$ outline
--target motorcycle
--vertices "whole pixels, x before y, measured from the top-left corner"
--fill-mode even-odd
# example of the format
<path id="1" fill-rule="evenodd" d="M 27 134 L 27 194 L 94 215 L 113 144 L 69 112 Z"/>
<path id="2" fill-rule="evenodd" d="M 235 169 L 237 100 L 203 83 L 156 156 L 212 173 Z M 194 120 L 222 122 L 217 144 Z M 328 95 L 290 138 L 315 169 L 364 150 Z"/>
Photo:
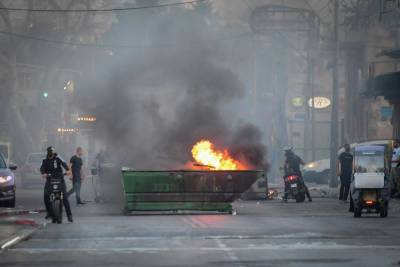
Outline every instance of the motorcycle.
<path id="1" fill-rule="evenodd" d="M 285 194 L 288 199 L 295 199 L 297 203 L 298 202 L 304 202 L 305 198 L 305 188 L 300 176 L 291 174 L 292 175 L 287 175 L 284 177 L 285 189 Z"/>
<path id="2" fill-rule="evenodd" d="M 63 207 L 64 192 L 63 188 L 65 185 L 62 175 L 61 177 L 57 177 L 51 176 L 49 173 L 50 178 L 50 182 L 49 180 L 50 186 L 49 191 L 51 213 L 53 217 L 53 222 L 60 224 L 62 223 Z"/>

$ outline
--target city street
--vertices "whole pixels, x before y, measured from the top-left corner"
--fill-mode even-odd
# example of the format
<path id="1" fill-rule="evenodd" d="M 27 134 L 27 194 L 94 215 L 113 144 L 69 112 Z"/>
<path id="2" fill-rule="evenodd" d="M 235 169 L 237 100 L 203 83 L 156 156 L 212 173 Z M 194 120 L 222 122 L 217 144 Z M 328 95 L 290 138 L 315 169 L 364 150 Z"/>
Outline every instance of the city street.
<path id="1" fill-rule="evenodd" d="M 399 266 L 400 259 L 400 202 L 393 200 L 388 218 L 382 219 L 374 215 L 368 215 L 360 219 L 355 219 L 352 214 L 347 212 L 347 205 L 332 199 L 315 198 L 313 203 L 282 203 L 278 200 L 266 201 L 236 201 L 235 206 L 238 215 L 123 216 L 121 212 L 121 206 L 91 202 L 84 206 L 76 207 L 71 199 L 75 220 L 73 224 L 49 224 L 35 232 L 29 240 L 20 243 L 2 254 L 1 266 L 197 266 Z M 40 203 L 41 190 L 26 190 L 20 200 L 29 203 Z M 42 221 L 43 214 L 27 216 Z"/>
<path id="2" fill-rule="evenodd" d="M 355 266 L 363 267 L 400 266 L 400 0 L 7 0 L 0 1 L 0 267 L 128 266 L 213 267 L 302 266 L 306 267 Z"/>

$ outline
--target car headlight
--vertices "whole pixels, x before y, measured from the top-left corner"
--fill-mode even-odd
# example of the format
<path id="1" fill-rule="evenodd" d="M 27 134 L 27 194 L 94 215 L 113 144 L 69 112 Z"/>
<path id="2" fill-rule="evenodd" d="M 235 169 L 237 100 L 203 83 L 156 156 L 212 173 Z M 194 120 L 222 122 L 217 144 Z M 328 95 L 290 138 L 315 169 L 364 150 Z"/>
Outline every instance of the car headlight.
<path id="1" fill-rule="evenodd" d="M 12 180 L 12 176 L 0 176 L 0 183 L 4 183 L 8 182 Z"/>
<path id="2" fill-rule="evenodd" d="M 305 166 L 308 168 L 312 168 L 316 166 L 316 164 L 314 163 L 310 163 Z"/>

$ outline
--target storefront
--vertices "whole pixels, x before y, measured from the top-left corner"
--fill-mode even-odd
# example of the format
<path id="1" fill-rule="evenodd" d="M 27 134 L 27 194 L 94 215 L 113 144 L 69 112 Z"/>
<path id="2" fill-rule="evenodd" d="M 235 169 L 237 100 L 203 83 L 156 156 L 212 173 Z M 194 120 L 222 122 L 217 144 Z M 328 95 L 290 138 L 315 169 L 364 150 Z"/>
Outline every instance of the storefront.
<path id="1" fill-rule="evenodd" d="M 368 81 L 366 95 L 372 97 L 383 96 L 392 106 L 392 116 L 391 120 L 393 127 L 393 139 L 400 139 L 400 72 L 394 72 L 378 75 Z"/>

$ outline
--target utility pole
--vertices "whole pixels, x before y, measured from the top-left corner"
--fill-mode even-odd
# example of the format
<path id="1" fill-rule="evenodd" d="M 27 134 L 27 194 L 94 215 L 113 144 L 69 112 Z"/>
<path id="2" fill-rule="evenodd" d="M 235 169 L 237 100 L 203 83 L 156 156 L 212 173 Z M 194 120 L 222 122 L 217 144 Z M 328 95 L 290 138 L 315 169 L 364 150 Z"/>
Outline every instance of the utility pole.
<path id="1" fill-rule="evenodd" d="M 337 187 L 338 185 L 336 171 L 338 144 L 338 88 L 338 68 L 339 46 L 339 26 L 338 22 L 339 16 L 339 0 L 334 0 L 334 29 L 333 38 L 334 42 L 332 72 L 332 97 L 331 120 L 331 127 L 330 131 L 331 135 L 330 146 L 330 167 L 331 171 L 330 180 L 330 187 Z"/>
<path id="2" fill-rule="evenodd" d="M 315 108 L 314 103 L 315 105 L 314 97 L 315 99 L 314 76 L 314 62 L 313 55 L 311 55 L 311 51 L 310 47 L 307 52 L 307 78 L 305 95 L 306 97 L 306 108 L 304 128 L 304 156 L 307 161 L 310 161 L 310 151 L 311 153 L 311 161 L 315 161 L 315 142 L 314 138 L 315 130 Z M 312 36 L 310 35 L 308 40 L 312 40 Z"/>
<path id="3" fill-rule="evenodd" d="M 315 116 L 315 99 L 314 74 L 314 58 L 311 58 L 311 60 L 309 63 L 311 66 L 311 85 L 310 83 L 311 89 L 311 97 L 312 101 L 311 110 L 311 155 L 312 161 L 315 161 Z"/>

